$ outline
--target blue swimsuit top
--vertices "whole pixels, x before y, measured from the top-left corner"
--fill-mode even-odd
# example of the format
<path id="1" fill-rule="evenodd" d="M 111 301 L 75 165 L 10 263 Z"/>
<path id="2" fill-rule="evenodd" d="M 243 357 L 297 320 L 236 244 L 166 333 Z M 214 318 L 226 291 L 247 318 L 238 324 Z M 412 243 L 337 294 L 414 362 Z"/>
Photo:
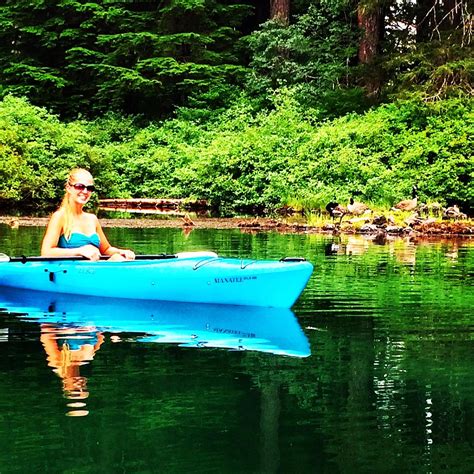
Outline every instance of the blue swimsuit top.
<path id="1" fill-rule="evenodd" d="M 66 343 L 68 345 L 70 350 L 79 350 L 86 344 L 94 346 L 98 341 L 97 332 L 91 332 L 89 333 L 81 333 L 82 337 L 76 338 L 73 334 L 69 337 L 65 337 L 57 339 L 58 346 L 62 349 Z"/>
<path id="2" fill-rule="evenodd" d="M 87 245 L 93 245 L 98 248 L 100 247 L 100 239 L 97 233 L 94 233 L 89 236 L 81 233 L 73 232 L 70 237 L 68 241 L 63 234 L 61 235 L 58 242 L 58 247 L 63 248 L 76 248 L 81 247 Z"/>

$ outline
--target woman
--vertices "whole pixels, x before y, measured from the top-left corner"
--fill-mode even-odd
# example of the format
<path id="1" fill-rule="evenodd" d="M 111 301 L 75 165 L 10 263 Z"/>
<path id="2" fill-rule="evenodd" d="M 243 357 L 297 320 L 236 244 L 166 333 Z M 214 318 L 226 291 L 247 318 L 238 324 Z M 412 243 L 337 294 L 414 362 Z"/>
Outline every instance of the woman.
<path id="1" fill-rule="evenodd" d="M 111 256 L 111 260 L 133 260 L 135 256 L 134 252 L 130 250 L 117 248 L 110 245 L 95 214 L 84 212 L 83 208 L 87 203 L 95 189 L 92 176 L 87 170 L 76 168 L 71 171 L 66 186 L 66 192 L 60 207 L 52 216 L 46 230 L 41 247 L 41 255 L 49 257 L 81 256 L 94 261 L 99 260 L 101 255 Z"/>
<path id="2" fill-rule="evenodd" d="M 75 327 L 57 326 L 53 324 L 42 324 L 40 339 L 47 354 L 48 366 L 52 367 L 54 372 L 58 374 L 63 381 L 63 387 L 66 398 L 82 399 L 87 398 L 89 394 L 87 390 L 87 378 L 80 375 L 80 367 L 89 363 L 94 358 L 96 351 L 98 351 L 104 340 L 104 335 L 93 326 L 83 327 Z"/>

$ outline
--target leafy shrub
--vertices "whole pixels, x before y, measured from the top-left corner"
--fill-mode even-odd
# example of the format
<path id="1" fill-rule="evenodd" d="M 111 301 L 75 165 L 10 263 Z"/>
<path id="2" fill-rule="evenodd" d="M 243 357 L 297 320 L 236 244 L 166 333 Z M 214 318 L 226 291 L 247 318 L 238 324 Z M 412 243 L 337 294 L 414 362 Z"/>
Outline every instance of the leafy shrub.
<path id="1" fill-rule="evenodd" d="M 330 200 L 346 201 L 353 195 L 379 205 L 386 205 L 409 196 L 412 185 L 417 184 L 421 200 L 445 202 L 458 201 L 472 207 L 474 199 L 472 183 L 474 171 L 472 139 L 470 135 L 473 125 L 473 99 L 449 99 L 431 103 L 414 100 L 396 102 L 375 108 L 363 114 L 351 114 L 332 120 L 318 121 L 313 114 L 300 106 L 293 89 L 284 89 L 274 93 L 270 110 L 256 113 L 245 97 L 210 122 L 196 123 L 182 118 L 144 125 L 129 118 L 110 115 L 92 122 L 63 123 L 45 110 L 29 105 L 25 100 L 7 97 L 0 104 L 0 200 L 26 207 L 30 203 L 43 207 L 59 202 L 67 172 L 72 166 L 84 166 L 94 173 L 101 197 L 196 198 L 207 199 L 224 214 L 243 212 L 266 212 L 286 204 L 298 203 L 303 207 L 322 207 Z"/>

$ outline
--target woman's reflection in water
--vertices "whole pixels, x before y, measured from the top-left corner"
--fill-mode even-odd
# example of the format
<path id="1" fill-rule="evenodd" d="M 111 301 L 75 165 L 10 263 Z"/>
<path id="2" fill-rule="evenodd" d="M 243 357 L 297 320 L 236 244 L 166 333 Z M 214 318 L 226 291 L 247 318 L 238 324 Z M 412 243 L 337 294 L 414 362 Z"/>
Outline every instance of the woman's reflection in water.
<path id="1" fill-rule="evenodd" d="M 74 401 L 67 404 L 71 408 L 82 408 L 86 406 L 84 401 L 89 395 L 87 388 L 87 378 L 80 375 L 80 366 L 92 361 L 96 352 L 103 342 L 104 336 L 94 326 L 84 327 L 67 327 L 48 324 L 41 324 L 41 341 L 47 354 L 48 366 L 53 367 L 54 371 L 63 380 L 63 388 L 65 397 Z M 75 410 L 68 411 L 67 416 L 85 416 L 89 413 L 86 409 Z"/>

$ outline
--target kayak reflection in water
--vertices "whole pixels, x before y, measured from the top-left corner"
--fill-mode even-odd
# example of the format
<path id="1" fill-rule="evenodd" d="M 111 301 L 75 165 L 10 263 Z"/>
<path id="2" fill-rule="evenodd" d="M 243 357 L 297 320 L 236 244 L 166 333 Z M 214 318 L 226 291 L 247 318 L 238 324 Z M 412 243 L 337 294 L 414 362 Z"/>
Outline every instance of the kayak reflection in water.
<path id="1" fill-rule="evenodd" d="M 60 207 L 51 217 L 44 236 L 41 249 L 41 255 L 48 257 L 84 257 L 94 261 L 99 260 L 101 255 L 111 256 L 110 260 L 132 260 L 136 257 L 132 250 L 116 248 L 110 245 L 95 214 L 84 212 L 83 207 L 88 203 L 95 188 L 92 175 L 86 169 L 76 168 L 70 171 L 65 187 L 65 194 Z"/>
<path id="2" fill-rule="evenodd" d="M 80 375 L 80 367 L 93 360 L 96 352 L 100 347 L 104 340 L 103 334 L 94 327 L 60 327 L 49 324 L 41 324 L 41 335 L 40 339 L 47 355 L 48 365 L 63 380 L 63 388 L 65 397 L 72 400 L 85 400 L 89 395 L 87 388 L 87 378 Z M 77 407 L 84 407 L 86 403 L 73 403 L 68 406 Z M 89 412 L 82 411 L 79 413 L 71 412 L 68 414 L 78 416 L 87 414 Z"/>

